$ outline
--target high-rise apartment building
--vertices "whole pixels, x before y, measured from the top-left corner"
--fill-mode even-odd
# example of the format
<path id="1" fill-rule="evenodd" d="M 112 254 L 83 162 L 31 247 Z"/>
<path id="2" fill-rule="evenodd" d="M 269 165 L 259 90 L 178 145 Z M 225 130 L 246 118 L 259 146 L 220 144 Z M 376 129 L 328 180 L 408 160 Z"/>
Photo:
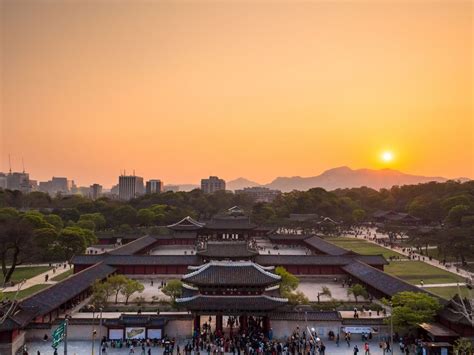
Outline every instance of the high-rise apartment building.
<path id="1" fill-rule="evenodd" d="M 224 190 L 225 190 L 226 186 L 225 180 L 221 179 L 220 179 L 216 176 L 211 176 L 207 179 L 202 179 L 201 182 L 201 190 L 205 193 L 213 193 L 217 191 Z"/>
<path id="2" fill-rule="evenodd" d="M 68 193 L 70 190 L 70 183 L 69 183 L 67 178 L 65 177 L 52 177 L 51 184 L 51 190 L 52 194 L 62 193 L 63 194 Z"/>
<path id="3" fill-rule="evenodd" d="M 122 200 L 129 200 L 144 194 L 144 187 L 143 178 L 133 175 L 121 175 L 119 178 L 119 198 Z"/>
<path id="4" fill-rule="evenodd" d="M 7 188 L 11 190 L 18 190 L 24 193 L 29 193 L 31 189 L 29 182 L 29 174 L 24 172 L 20 173 L 21 172 L 10 172 L 7 176 Z"/>
<path id="5" fill-rule="evenodd" d="M 90 198 L 94 200 L 98 199 L 102 194 L 102 189 L 103 189 L 102 185 L 95 183 L 90 186 L 89 195 L 90 193 Z"/>
<path id="6" fill-rule="evenodd" d="M 163 183 L 161 180 L 157 179 L 152 179 L 146 182 L 146 194 L 160 193 L 163 192 Z"/>
<path id="7" fill-rule="evenodd" d="M 6 175 L 2 173 L 0 173 L 0 189 L 7 189 L 7 175 Z"/>

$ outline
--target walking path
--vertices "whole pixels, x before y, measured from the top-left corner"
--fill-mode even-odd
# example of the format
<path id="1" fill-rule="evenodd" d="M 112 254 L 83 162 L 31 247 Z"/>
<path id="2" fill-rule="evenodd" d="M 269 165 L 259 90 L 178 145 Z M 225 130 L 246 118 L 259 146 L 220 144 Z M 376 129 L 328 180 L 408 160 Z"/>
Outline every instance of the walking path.
<path id="1" fill-rule="evenodd" d="M 422 285 L 420 284 L 415 286 L 422 288 L 437 287 L 454 287 L 459 286 L 461 287 L 466 286 L 466 283 L 441 283 L 439 284 L 427 284 Z"/>
<path id="2" fill-rule="evenodd" d="M 349 347 L 344 343 L 341 342 L 340 346 L 336 346 L 335 342 L 329 342 L 323 342 L 326 346 L 326 354 L 331 355 L 353 355 L 353 349 L 356 344 L 359 349 L 359 355 L 363 355 L 364 343 L 360 341 L 353 341 Z M 90 355 L 91 353 L 92 341 L 68 341 L 68 354 L 75 355 Z M 54 351 L 51 347 L 51 341 L 46 342 L 39 341 L 35 342 L 26 343 L 29 354 L 36 354 L 39 350 L 41 355 L 53 355 Z M 122 349 L 108 347 L 106 354 L 109 355 L 126 355 L 130 354 L 130 350 L 124 346 Z M 375 340 L 370 341 L 370 355 L 383 355 L 383 350 L 379 348 L 378 342 Z M 164 348 L 160 347 L 145 347 L 146 354 L 150 348 L 152 355 L 164 355 Z M 399 355 L 403 354 L 399 349 L 398 344 L 395 343 L 393 355 Z M 97 340 L 94 345 L 95 353 L 99 354 L 100 344 Z M 181 354 L 184 354 L 183 349 L 186 344 L 186 341 L 180 341 Z M 141 350 L 138 346 L 133 353 L 135 354 L 142 354 Z M 63 349 L 63 345 L 61 344 L 58 349 L 58 353 L 62 355 Z M 176 354 L 176 348 L 173 354 Z M 224 353 L 228 355 L 233 353 Z M 203 353 L 207 354 L 207 352 L 200 352 Z"/>
<path id="3" fill-rule="evenodd" d="M 466 278 L 472 278 L 474 274 L 465 270 L 461 269 L 451 266 L 447 265 L 443 265 L 439 260 L 433 258 L 430 260 L 426 255 L 422 255 L 416 252 L 414 248 L 404 248 L 396 246 L 391 245 L 387 245 L 380 243 L 373 239 L 372 235 L 377 235 L 377 239 L 380 239 L 380 236 L 384 236 L 387 240 L 389 237 L 382 233 L 377 233 L 374 228 L 368 230 L 371 235 L 367 234 L 367 229 L 362 232 L 363 234 L 358 237 L 352 234 L 346 234 L 343 236 L 358 239 L 362 239 L 366 241 L 377 245 L 398 253 L 403 255 L 409 257 L 410 255 L 415 256 L 415 259 L 407 259 L 410 260 L 418 260 L 438 268 Z"/>
<path id="4" fill-rule="evenodd" d="M 66 272 L 70 270 L 70 265 L 66 265 L 66 268 L 64 268 L 64 264 L 59 264 L 59 266 L 56 266 L 55 271 L 52 271 L 55 269 L 51 269 L 45 272 L 26 280 L 21 287 L 22 291 L 36 285 L 41 284 L 54 284 L 58 282 L 51 279 Z M 16 292 L 18 289 L 18 285 L 7 287 L 1 289 L 2 292 Z M 49 264 L 41 264 L 36 265 L 26 265 L 30 267 L 33 266 L 49 266 Z M 46 275 L 48 275 L 48 281 L 46 281 Z"/>

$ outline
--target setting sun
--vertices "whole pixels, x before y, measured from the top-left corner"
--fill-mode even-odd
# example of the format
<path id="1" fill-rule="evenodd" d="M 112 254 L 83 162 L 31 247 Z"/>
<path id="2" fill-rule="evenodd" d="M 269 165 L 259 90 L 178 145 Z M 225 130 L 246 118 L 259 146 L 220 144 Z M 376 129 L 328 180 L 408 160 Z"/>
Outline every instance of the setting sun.
<path id="1" fill-rule="evenodd" d="M 394 156 L 392 152 L 390 151 L 386 151 L 384 152 L 383 152 L 381 157 L 384 162 L 391 162 L 394 158 Z"/>

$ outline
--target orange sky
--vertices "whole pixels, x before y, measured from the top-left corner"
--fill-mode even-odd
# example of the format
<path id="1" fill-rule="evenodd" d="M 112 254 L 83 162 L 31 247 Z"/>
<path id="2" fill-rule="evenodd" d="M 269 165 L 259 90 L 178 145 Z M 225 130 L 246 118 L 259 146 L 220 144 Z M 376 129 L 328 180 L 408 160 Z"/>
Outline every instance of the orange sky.
<path id="1" fill-rule="evenodd" d="M 1 170 L 8 170 L 8 152 L 12 155 L 13 169 L 21 170 L 21 156 L 33 178 L 44 180 L 54 175 L 73 177 L 80 186 L 96 182 L 111 186 L 123 168 L 148 178 L 161 178 L 167 183 L 197 182 L 202 177 L 216 174 L 228 180 L 241 176 L 267 183 L 276 176 L 315 175 L 328 168 L 339 166 L 382 168 L 379 156 L 383 150 L 391 149 L 396 157 L 390 167 L 415 174 L 474 177 L 473 118 L 473 6 L 471 1 L 311 1 L 247 1 L 217 2 L 85 0 L 56 1 L 40 0 L 1 0 L 3 5 L 1 14 L 2 52 Z"/>

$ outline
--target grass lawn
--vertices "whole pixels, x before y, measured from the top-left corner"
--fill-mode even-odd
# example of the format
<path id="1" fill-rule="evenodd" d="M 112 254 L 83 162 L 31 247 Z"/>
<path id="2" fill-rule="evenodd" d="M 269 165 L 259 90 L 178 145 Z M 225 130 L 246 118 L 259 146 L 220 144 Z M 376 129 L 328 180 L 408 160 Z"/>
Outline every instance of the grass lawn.
<path id="1" fill-rule="evenodd" d="M 455 286 L 451 287 L 430 287 L 425 289 L 441 297 L 449 300 L 450 299 L 455 295 L 459 293 L 458 287 Z M 462 295 L 465 297 L 471 296 L 472 292 L 467 287 L 463 286 L 461 287 L 460 287 Z"/>
<path id="2" fill-rule="evenodd" d="M 335 237 L 331 238 L 327 238 L 326 240 L 336 245 L 361 254 L 370 255 L 376 255 L 381 254 L 387 259 L 392 256 L 397 256 L 402 258 L 406 258 L 404 256 L 396 252 L 390 250 L 381 246 L 365 241 L 367 240 L 344 237 Z"/>
<path id="3" fill-rule="evenodd" d="M 17 267 L 13 273 L 11 280 L 12 281 L 16 283 L 24 279 L 29 279 L 47 271 L 51 269 L 51 267 L 47 266 L 35 266 L 31 267 Z M 0 274 L 0 283 L 3 283 L 3 274 Z"/>
<path id="4" fill-rule="evenodd" d="M 21 290 L 18 295 L 18 299 L 26 298 L 27 297 L 49 286 L 51 286 L 47 284 L 38 284 L 26 289 Z M 13 298 L 16 292 L 5 292 L 4 295 L 7 299 Z"/>
<path id="5" fill-rule="evenodd" d="M 425 284 L 465 282 L 464 278 L 449 272 L 430 265 L 420 261 L 392 261 L 390 264 L 385 266 L 384 270 L 388 273 L 396 276 L 412 284 L 419 284 L 422 279 Z"/>
<path id="6" fill-rule="evenodd" d="M 64 272 L 63 273 L 56 276 L 51 279 L 53 281 L 61 281 L 65 279 L 73 274 L 73 269 L 69 269 L 68 271 Z"/>

